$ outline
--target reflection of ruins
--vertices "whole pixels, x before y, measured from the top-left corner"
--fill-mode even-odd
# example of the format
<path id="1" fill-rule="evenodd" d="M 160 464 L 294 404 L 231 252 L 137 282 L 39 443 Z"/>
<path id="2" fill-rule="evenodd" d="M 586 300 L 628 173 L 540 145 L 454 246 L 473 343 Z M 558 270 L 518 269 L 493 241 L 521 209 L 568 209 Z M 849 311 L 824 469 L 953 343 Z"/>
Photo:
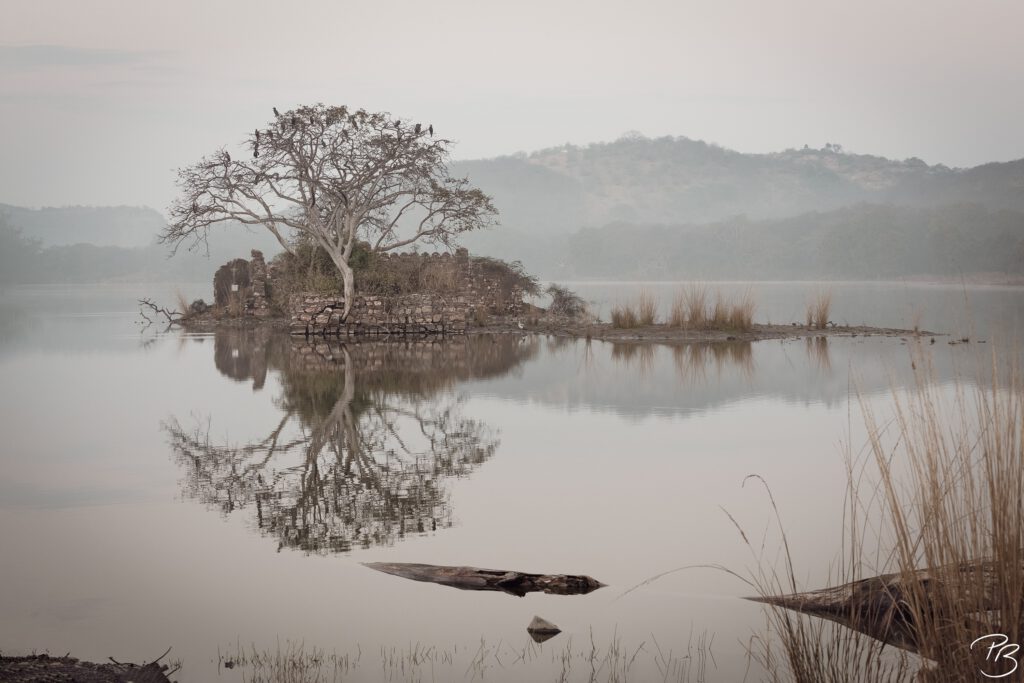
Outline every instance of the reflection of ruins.
<path id="1" fill-rule="evenodd" d="M 309 343 L 259 330 L 219 330 L 215 338 L 215 361 L 222 374 L 240 381 L 253 380 L 254 391 L 261 389 L 268 374 L 275 375 L 282 388 L 276 402 L 281 417 L 256 439 L 242 446 L 211 441 L 211 420 L 199 428 L 187 429 L 175 418 L 165 424 L 176 459 L 186 470 L 184 494 L 228 513 L 247 509 L 261 531 L 278 537 L 280 546 L 318 552 L 344 552 L 353 548 L 392 543 L 406 535 L 452 526 L 452 515 L 446 483 L 449 478 L 466 476 L 495 453 L 499 441 L 489 427 L 464 415 L 462 398 L 453 390 L 458 381 L 502 375 L 537 352 L 536 342 L 513 337 L 467 337 L 445 342 L 410 341 L 353 344 Z"/>

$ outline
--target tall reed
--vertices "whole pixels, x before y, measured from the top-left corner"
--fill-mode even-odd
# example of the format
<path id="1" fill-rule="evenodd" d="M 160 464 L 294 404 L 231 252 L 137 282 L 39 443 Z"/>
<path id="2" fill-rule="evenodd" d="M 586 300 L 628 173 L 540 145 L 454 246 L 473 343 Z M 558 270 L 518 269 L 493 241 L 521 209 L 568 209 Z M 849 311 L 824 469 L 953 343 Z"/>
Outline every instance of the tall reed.
<path id="1" fill-rule="evenodd" d="M 824 329 L 829 322 L 832 303 L 832 293 L 830 289 L 828 290 L 820 290 L 814 293 L 807 304 L 806 311 L 806 325 L 813 328 Z"/>
<path id="2" fill-rule="evenodd" d="M 890 645 L 838 624 L 805 616 L 773 604 L 768 615 L 782 654 L 773 651 L 768 637 L 757 655 L 776 681 L 822 682 L 843 681 L 911 681 L 933 681 L 978 681 L 1002 675 L 1017 666 L 1011 659 L 994 660 L 988 646 L 1003 638 L 1011 645 L 1024 640 L 1024 385 L 1016 358 L 1004 364 L 994 356 L 991 366 L 974 383 L 960 382 L 954 387 L 934 382 L 929 356 L 915 349 L 916 376 L 912 390 L 893 396 L 893 419 L 879 420 L 865 399 L 860 403 L 868 431 L 868 456 L 863 462 L 847 451 L 848 490 L 843 560 L 833 582 L 840 584 L 879 574 L 892 575 L 884 583 L 877 580 L 860 584 L 873 594 L 861 597 L 888 606 L 875 614 L 858 611 L 847 621 L 853 628 L 881 634 Z M 799 591 L 787 545 L 783 570 L 762 570 L 754 583 L 761 597 Z M 893 649 L 894 642 L 924 658 L 918 661 Z M 882 564 L 867 570 L 866 556 L 882 558 Z"/>
<path id="3" fill-rule="evenodd" d="M 638 315 L 631 304 L 626 303 L 624 304 L 616 304 L 611 311 L 611 323 L 614 328 L 633 328 L 638 326 Z"/>
<path id="4" fill-rule="evenodd" d="M 635 301 L 617 304 L 611 309 L 611 321 L 614 328 L 631 328 L 657 324 L 658 300 L 649 290 L 643 289 Z"/>
<path id="5" fill-rule="evenodd" d="M 687 320 L 691 327 L 702 327 L 706 325 L 707 321 L 707 314 L 708 292 L 706 285 L 698 283 L 690 286 L 685 292 L 684 296 Z"/>
<path id="6" fill-rule="evenodd" d="M 645 289 L 640 292 L 637 304 L 637 317 L 639 324 L 644 326 L 656 324 L 657 320 L 658 302 L 656 298 L 649 290 Z"/>
<path id="7" fill-rule="evenodd" d="M 738 296 L 738 298 L 730 302 L 728 316 L 728 327 L 735 330 L 747 331 L 753 328 L 753 317 L 756 306 L 751 291 L 748 289 Z"/>

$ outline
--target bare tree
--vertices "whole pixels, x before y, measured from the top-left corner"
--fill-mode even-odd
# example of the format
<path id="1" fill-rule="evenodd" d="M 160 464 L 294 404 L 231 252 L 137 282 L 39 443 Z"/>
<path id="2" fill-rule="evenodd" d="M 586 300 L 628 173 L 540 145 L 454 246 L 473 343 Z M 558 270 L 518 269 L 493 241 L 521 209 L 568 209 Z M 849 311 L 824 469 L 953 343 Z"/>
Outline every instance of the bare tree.
<path id="1" fill-rule="evenodd" d="M 233 158 L 225 148 L 178 172 L 180 195 L 170 208 L 171 221 L 160 237 L 176 249 L 185 240 L 194 245 L 205 243 L 209 229 L 222 223 L 261 225 L 271 232 L 286 250 L 293 251 L 288 236 L 302 234 L 327 251 L 342 275 L 346 318 L 354 292 L 354 276 L 349 261 L 357 240 L 366 240 L 373 250 L 383 252 L 419 242 L 449 246 L 460 233 L 495 224 L 497 213 L 490 198 L 463 179 L 450 177 L 447 168 L 450 140 L 434 137 L 433 128 L 411 123 L 387 114 L 316 104 L 277 114 L 265 130 L 254 130 L 245 143 L 253 158 Z"/>

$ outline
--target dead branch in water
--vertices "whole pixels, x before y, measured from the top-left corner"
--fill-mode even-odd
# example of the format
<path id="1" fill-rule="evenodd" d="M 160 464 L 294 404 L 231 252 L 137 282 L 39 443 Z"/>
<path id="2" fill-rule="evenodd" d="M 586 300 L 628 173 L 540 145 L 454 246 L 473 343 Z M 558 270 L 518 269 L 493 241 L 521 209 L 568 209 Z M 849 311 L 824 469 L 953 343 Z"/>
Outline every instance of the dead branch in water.
<path id="1" fill-rule="evenodd" d="M 141 298 L 137 300 L 139 307 L 139 312 L 141 317 L 151 324 L 158 321 L 159 317 L 162 316 L 169 327 L 180 323 L 181 319 L 185 314 L 173 309 L 169 309 L 158 305 L 149 298 Z M 153 320 L 155 316 L 158 320 Z"/>

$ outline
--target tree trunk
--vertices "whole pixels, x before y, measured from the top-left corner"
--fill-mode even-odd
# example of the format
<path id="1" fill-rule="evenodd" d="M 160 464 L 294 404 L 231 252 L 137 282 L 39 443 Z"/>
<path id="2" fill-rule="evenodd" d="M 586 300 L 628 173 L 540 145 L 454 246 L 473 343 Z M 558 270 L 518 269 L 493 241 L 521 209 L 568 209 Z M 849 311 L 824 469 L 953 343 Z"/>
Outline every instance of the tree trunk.
<path id="1" fill-rule="evenodd" d="M 346 322 L 352 306 L 352 302 L 355 294 L 354 283 L 354 274 L 352 269 L 347 263 L 339 264 L 339 270 L 341 271 L 343 283 L 344 307 L 342 318 Z"/>
<path id="2" fill-rule="evenodd" d="M 349 265 L 345 253 L 334 248 L 329 245 L 325 245 L 326 250 L 341 274 L 343 287 L 344 307 L 342 317 L 342 321 L 347 320 L 352 304 L 352 300 L 355 294 L 354 281 L 354 271 Z"/>

